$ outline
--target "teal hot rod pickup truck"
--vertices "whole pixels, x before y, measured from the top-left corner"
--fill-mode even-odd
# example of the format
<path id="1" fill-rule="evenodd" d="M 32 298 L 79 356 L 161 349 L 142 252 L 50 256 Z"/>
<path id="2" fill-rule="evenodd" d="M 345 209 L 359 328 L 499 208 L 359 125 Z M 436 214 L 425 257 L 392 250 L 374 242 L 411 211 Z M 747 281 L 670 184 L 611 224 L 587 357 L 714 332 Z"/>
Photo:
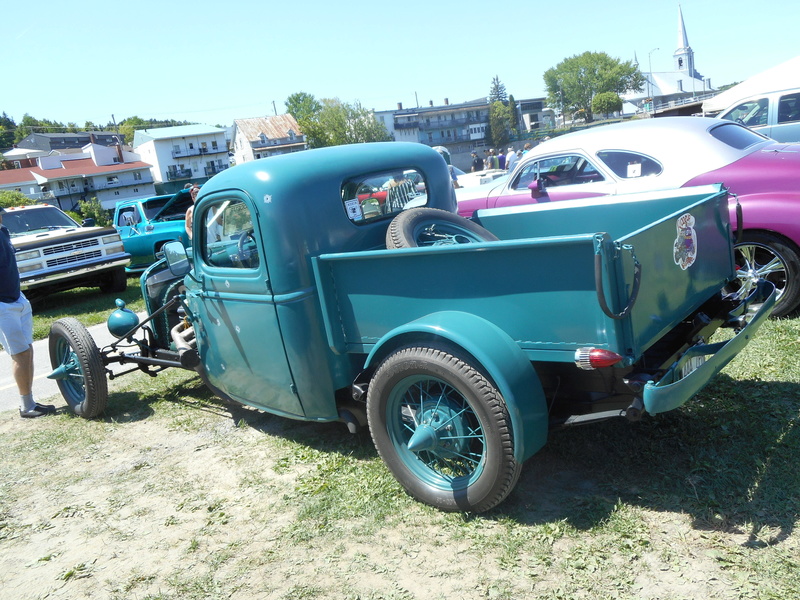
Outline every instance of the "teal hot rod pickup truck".
<path id="1" fill-rule="evenodd" d="M 374 143 L 306 151 L 245 163 L 215 176 L 203 188 L 196 204 L 192 245 L 166 244 L 163 257 L 140 278 L 149 316 L 141 321 L 120 300 L 107 325 L 118 340 L 101 350 L 76 319 L 55 321 L 50 333 L 52 373 L 70 407 L 85 418 L 99 415 L 106 407 L 108 366 L 118 362 L 152 374 L 169 367 L 193 369 L 219 397 L 293 419 L 345 422 L 351 431 L 367 425 L 377 450 L 395 477 L 413 497 L 444 510 L 485 511 L 499 504 L 515 487 L 523 462 L 544 446 L 551 428 L 622 416 L 632 420 L 680 407 L 744 347 L 774 306 L 774 286 L 754 281 L 747 295 L 727 292 L 735 277 L 726 190 L 711 186 L 640 195 L 479 211 L 472 221 L 458 216 L 448 167 L 437 152 L 419 143 Z M 733 330 L 722 342 L 710 338 L 719 327 Z"/>

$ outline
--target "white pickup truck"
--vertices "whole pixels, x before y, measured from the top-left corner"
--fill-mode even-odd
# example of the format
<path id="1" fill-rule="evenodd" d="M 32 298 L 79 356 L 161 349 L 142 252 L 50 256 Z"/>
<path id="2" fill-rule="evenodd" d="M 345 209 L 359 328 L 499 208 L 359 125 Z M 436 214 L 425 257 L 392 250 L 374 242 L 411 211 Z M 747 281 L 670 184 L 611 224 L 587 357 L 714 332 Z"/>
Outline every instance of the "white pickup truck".
<path id="1" fill-rule="evenodd" d="M 127 278 L 125 267 L 130 263 L 130 254 L 126 253 L 119 235 L 114 228 L 94 226 L 93 220 L 88 220 L 80 225 L 58 208 L 48 205 L 35 205 L 6 208 L 3 223 L 9 230 L 12 243 L 15 248 L 22 289 L 30 299 L 50 292 L 81 287 L 99 286 L 101 291 L 119 293 L 127 288 Z"/>

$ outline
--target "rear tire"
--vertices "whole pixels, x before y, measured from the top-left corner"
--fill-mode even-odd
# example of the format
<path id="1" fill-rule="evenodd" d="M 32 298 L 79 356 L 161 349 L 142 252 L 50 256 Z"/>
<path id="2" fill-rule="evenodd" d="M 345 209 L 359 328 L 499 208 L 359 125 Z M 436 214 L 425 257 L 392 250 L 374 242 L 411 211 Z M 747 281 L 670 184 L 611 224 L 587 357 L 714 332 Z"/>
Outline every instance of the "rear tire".
<path id="1" fill-rule="evenodd" d="M 444 347 L 405 347 L 394 352 L 382 362 L 368 388 L 367 417 L 373 441 L 380 455 L 397 480 L 412 497 L 442 510 L 478 512 L 489 510 L 504 500 L 516 484 L 522 467 L 514 457 L 514 440 L 507 407 L 499 391 L 479 370 Z"/>
<path id="2" fill-rule="evenodd" d="M 108 395 L 106 375 L 100 352 L 91 336 L 83 324 L 73 318 L 64 318 L 52 323 L 49 336 L 49 350 L 51 365 L 54 370 L 61 368 L 63 375 L 57 382 L 62 395 L 73 412 L 78 416 L 89 419 L 100 415 L 106 408 Z"/>

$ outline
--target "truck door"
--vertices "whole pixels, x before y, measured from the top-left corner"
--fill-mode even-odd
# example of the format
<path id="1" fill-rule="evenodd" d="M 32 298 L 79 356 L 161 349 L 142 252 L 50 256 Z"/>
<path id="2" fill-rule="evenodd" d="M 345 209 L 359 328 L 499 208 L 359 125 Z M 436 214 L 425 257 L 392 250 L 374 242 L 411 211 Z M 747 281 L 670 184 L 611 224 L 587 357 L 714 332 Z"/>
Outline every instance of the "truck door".
<path id="1" fill-rule="evenodd" d="M 198 339 L 198 347 L 208 380 L 214 386 L 235 400 L 273 413 L 291 416 L 302 416 L 304 412 L 294 386 L 285 352 L 269 278 L 269 270 L 254 205 L 247 195 L 237 192 L 223 192 L 202 198 L 196 207 L 193 222 L 194 282 L 187 281 L 187 301 L 196 319 L 194 326 Z"/>

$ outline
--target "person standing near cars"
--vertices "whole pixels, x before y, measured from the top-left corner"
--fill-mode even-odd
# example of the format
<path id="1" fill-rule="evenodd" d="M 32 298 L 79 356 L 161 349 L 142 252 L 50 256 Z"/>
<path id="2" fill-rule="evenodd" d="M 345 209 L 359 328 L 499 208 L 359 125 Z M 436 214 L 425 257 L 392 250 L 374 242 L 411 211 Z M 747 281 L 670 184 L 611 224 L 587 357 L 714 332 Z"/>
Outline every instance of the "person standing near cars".
<path id="1" fill-rule="evenodd" d="M 20 395 L 20 417 L 25 418 L 32 418 L 55 413 L 55 407 L 51 405 L 40 405 L 34 401 L 32 391 L 34 370 L 33 365 L 33 331 L 32 312 L 30 303 L 21 291 L 19 273 L 15 255 L 16 251 L 10 240 L 10 233 L 3 223 L 4 208 L 0 207 L 0 344 L 12 359 L 12 373 Z"/>
<path id="2" fill-rule="evenodd" d="M 192 202 L 192 206 L 189 207 L 186 212 L 185 223 L 185 229 L 189 240 L 193 239 L 192 238 L 192 231 L 193 213 L 194 205 L 196 201 L 200 188 L 199 186 L 195 185 L 190 189 L 190 195 Z"/>
<path id="3" fill-rule="evenodd" d="M 474 150 L 471 154 L 472 158 L 471 172 L 476 172 L 484 170 L 484 163 L 483 159 L 479 157 Z"/>
<path id="4" fill-rule="evenodd" d="M 514 166 L 518 159 L 517 154 L 513 147 L 509 147 L 507 151 L 506 158 L 506 170 L 512 171 Z"/>

